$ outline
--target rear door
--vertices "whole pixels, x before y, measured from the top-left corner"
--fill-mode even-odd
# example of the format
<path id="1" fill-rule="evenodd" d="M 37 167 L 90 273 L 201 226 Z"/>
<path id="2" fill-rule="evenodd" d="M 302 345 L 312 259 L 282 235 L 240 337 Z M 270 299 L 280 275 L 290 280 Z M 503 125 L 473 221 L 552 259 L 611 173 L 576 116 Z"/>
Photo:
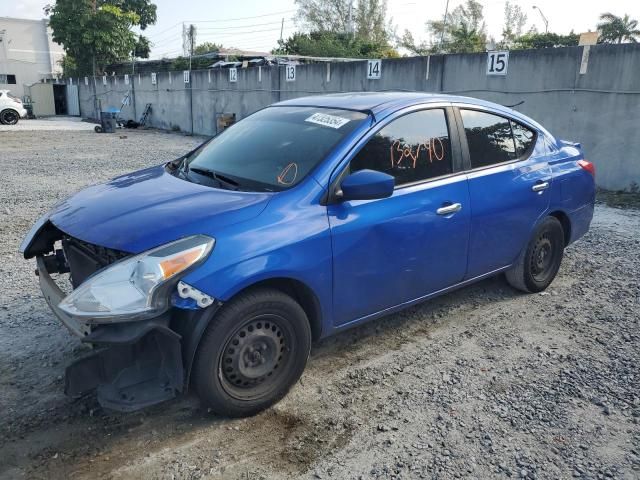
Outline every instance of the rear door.
<path id="1" fill-rule="evenodd" d="M 547 210 L 550 198 L 551 170 L 546 157 L 543 139 L 533 128 L 489 110 L 461 106 L 457 112 L 458 121 L 462 127 L 461 138 L 466 161 L 471 209 L 471 229 L 467 278 L 473 278 L 512 264 L 527 243 L 536 222 Z"/>
<path id="2" fill-rule="evenodd" d="M 362 143 L 345 171 L 335 173 L 341 175 L 364 169 L 383 171 L 395 177 L 397 187 L 390 198 L 342 202 L 327 206 L 332 236 L 334 275 L 334 321 L 336 325 L 346 324 L 429 294 L 459 282 L 463 279 L 466 270 L 470 217 L 467 181 L 461 165 L 461 151 L 452 109 L 443 107 L 409 112 L 393 119 Z"/>

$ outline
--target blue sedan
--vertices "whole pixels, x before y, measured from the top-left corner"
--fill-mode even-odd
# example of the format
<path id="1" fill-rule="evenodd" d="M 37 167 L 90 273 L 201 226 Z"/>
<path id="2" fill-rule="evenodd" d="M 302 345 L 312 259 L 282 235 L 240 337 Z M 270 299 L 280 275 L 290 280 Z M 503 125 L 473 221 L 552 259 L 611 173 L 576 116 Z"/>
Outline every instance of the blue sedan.
<path id="1" fill-rule="evenodd" d="M 223 415 L 244 417 L 265 409 L 282 398 L 303 373 L 313 341 L 502 272 L 513 288 L 536 293 L 548 287 L 558 272 L 565 247 L 587 233 L 594 212 L 594 165 L 584 158 L 580 144 L 557 139 L 541 125 L 510 108 L 470 98 L 419 93 L 356 93 L 300 98 L 278 103 L 251 115 L 189 153 L 166 164 L 131 173 L 84 190 L 58 204 L 35 224 L 20 247 L 26 259 L 35 257 L 41 290 L 54 313 L 83 342 L 95 345 L 93 353 L 66 368 L 66 393 L 77 396 L 96 389 L 99 402 L 110 409 L 130 411 L 170 399 L 193 385 L 204 404 Z M 69 280 L 73 289 L 67 296 L 59 282 Z"/>

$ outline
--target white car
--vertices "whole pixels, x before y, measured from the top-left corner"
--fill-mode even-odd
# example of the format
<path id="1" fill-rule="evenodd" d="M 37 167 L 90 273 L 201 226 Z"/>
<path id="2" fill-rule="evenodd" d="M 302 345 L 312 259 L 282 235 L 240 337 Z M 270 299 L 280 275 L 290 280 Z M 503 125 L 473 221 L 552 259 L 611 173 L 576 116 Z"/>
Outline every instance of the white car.
<path id="1" fill-rule="evenodd" d="M 23 118 L 27 116 L 27 111 L 24 107 L 21 100 L 11 95 L 9 90 L 0 90 L 0 123 L 3 124 L 12 125 L 18 123 L 19 118 Z"/>

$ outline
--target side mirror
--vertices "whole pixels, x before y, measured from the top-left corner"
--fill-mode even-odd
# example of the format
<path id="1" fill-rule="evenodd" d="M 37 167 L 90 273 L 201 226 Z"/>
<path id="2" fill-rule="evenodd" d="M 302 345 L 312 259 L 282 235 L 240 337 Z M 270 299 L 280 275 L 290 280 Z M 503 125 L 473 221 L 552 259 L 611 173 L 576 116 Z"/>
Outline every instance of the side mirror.
<path id="1" fill-rule="evenodd" d="M 395 183 L 394 177 L 385 173 L 377 171 L 364 169 L 353 173 L 344 178 L 340 186 L 342 193 L 340 200 L 344 201 L 355 200 L 365 200 L 387 198 L 393 194 Z"/>

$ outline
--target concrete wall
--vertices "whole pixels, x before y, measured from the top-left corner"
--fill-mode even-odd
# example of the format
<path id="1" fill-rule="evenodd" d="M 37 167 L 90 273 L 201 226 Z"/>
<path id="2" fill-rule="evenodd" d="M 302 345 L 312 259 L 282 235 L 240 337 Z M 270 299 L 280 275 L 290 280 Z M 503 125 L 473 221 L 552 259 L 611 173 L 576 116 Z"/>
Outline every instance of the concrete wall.
<path id="1" fill-rule="evenodd" d="M 229 82 L 229 70 L 193 71 L 189 85 L 184 83 L 182 72 L 157 73 L 157 85 L 152 85 L 150 74 L 132 75 L 128 86 L 123 76 L 109 77 L 105 86 L 101 77 L 84 79 L 72 79 L 80 84 L 81 115 L 96 119 L 94 99 L 98 99 L 103 108 L 110 106 L 120 107 L 123 98 L 128 92 L 134 101 L 121 112 L 124 118 L 139 119 L 146 103 L 152 103 L 151 126 L 209 135 L 215 134 L 216 114 L 234 112 L 239 119 L 272 103 L 300 96 L 335 92 L 381 90 L 410 90 L 451 93 L 481 98 L 507 105 L 525 102 L 516 109 L 539 121 L 558 137 L 582 143 L 588 158 L 596 163 L 598 185 L 610 189 L 629 189 L 640 182 L 640 136 L 636 133 L 640 125 L 640 45 L 626 44 L 510 52 L 507 76 L 487 76 L 487 53 L 407 58 L 382 61 L 382 78 L 373 81 L 366 78 L 367 61 L 297 66 L 295 82 L 286 82 L 284 67 L 270 67 L 239 69 L 237 83 Z"/>
<path id="2" fill-rule="evenodd" d="M 16 76 L 16 84 L 0 84 L 0 89 L 9 89 L 16 97 L 22 97 L 25 93 L 25 86 L 30 85 L 43 79 L 50 78 L 55 74 L 61 73 L 61 67 L 59 63 L 63 56 L 63 50 L 61 46 L 53 42 L 51 38 L 51 32 L 47 25 L 47 20 L 34 20 L 0 17 L 0 32 L 4 30 L 0 44 L 0 74 L 10 74 Z"/>

